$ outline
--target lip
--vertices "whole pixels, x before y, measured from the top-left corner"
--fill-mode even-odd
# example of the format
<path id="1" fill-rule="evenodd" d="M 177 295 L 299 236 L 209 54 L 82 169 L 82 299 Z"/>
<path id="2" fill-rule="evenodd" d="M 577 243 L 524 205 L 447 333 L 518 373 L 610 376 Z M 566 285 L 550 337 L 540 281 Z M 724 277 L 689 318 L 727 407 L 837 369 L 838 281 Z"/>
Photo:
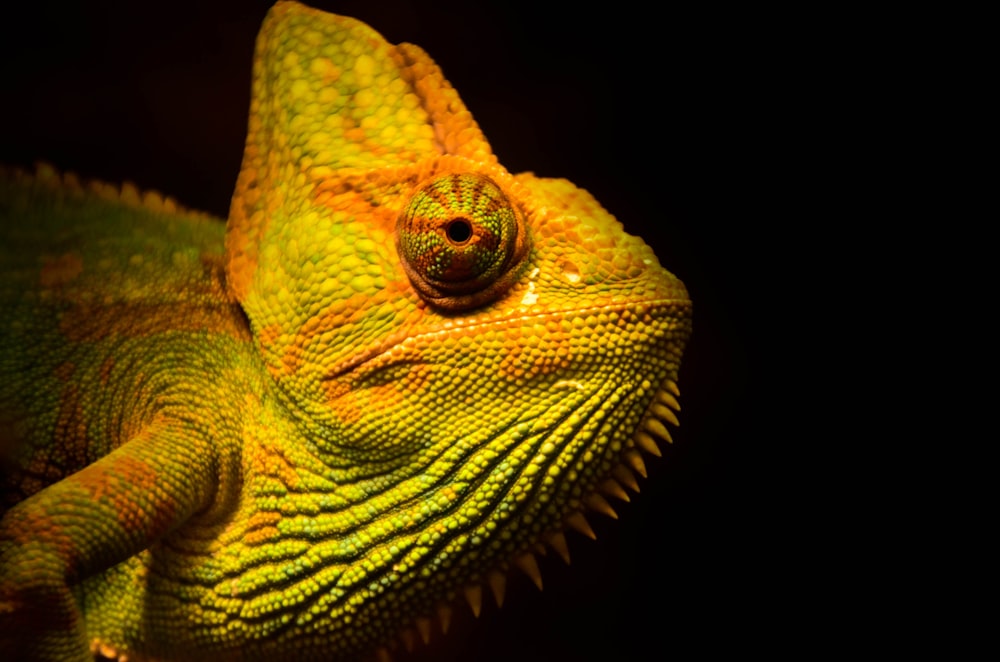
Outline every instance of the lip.
<path id="1" fill-rule="evenodd" d="M 364 378 L 380 370 L 408 361 L 413 361 L 414 356 L 405 351 L 412 346 L 421 346 L 440 338 L 444 339 L 450 336 L 475 335 L 477 331 L 500 328 L 515 323 L 532 320 L 540 322 L 583 316 L 591 314 L 628 312 L 640 317 L 654 311 L 663 311 L 663 315 L 656 317 L 666 317 L 666 312 L 681 306 L 690 309 L 691 301 L 687 298 L 664 298 L 628 303 L 598 305 L 580 308 L 569 308 L 534 313 L 514 309 L 509 316 L 491 318 L 483 321 L 446 320 L 432 329 L 413 333 L 412 328 L 400 330 L 381 342 L 374 344 L 336 364 L 324 373 L 320 381 L 332 381 L 352 373 L 359 373 L 358 378 Z M 398 357 L 391 356 L 398 353 Z"/>

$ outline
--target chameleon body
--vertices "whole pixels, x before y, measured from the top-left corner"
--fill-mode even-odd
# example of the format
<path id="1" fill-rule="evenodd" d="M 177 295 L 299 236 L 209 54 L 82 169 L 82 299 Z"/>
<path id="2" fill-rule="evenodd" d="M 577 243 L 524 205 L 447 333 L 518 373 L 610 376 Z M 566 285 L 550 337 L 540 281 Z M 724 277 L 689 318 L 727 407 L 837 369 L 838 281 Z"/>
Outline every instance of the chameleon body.
<path id="1" fill-rule="evenodd" d="M 502 598 L 504 573 L 515 566 L 538 578 L 533 553 L 544 543 L 565 554 L 565 527 L 588 531 L 583 509 L 611 510 L 602 494 L 618 495 L 644 471 L 639 450 L 657 453 L 655 437 L 670 439 L 663 422 L 676 422 L 676 375 L 690 328 L 690 302 L 683 285 L 587 193 L 564 180 L 509 174 L 498 162 L 475 122 L 433 61 L 413 44 L 390 45 L 363 23 L 282 1 L 269 12 L 257 41 L 248 137 L 227 225 L 126 185 L 85 184 L 43 166 L 33 176 L 9 171 L 0 181 L 3 241 L 0 247 L 0 459 L 5 463 L 0 495 L 0 651 L 27 659 L 88 660 L 96 653 L 134 660 L 302 659 L 348 660 L 386 651 L 446 624 L 452 603 L 465 598 L 477 612 L 484 585 Z"/>

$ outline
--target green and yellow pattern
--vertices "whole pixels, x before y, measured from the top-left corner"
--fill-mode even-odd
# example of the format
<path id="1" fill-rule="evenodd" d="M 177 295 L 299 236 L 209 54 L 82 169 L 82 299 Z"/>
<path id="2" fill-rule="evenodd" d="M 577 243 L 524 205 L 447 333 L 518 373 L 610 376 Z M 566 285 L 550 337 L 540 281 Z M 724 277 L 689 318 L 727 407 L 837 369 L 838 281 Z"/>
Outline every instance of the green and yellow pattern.
<path id="1" fill-rule="evenodd" d="M 467 601 L 478 614 L 485 586 L 502 602 L 506 572 L 516 566 L 541 582 L 533 554 L 544 544 L 566 556 L 565 528 L 590 532 L 583 511 L 614 513 L 604 496 L 621 497 L 645 471 L 640 452 L 659 453 L 656 439 L 671 439 L 664 423 L 677 424 L 677 371 L 690 330 L 691 304 L 683 284 L 588 194 L 567 181 L 506 172 L 455 91 L 425 52 L 410 44 L 390 45 L 363 23 L 281 1 L 270 11 L 258 39 L 246 149 L 227 224 L 183 208 L 158 194 L 81 181 L 50 169 L 0 176 L 0 210 L 6 235 L 0 243 L 0 456 L 4 470 L 0 484 L 0 651 L 29 659 L 90 661 L 95 652 L 125 660 L 350 660 L 386 653 L 446 626 L 455 601 Z"/>

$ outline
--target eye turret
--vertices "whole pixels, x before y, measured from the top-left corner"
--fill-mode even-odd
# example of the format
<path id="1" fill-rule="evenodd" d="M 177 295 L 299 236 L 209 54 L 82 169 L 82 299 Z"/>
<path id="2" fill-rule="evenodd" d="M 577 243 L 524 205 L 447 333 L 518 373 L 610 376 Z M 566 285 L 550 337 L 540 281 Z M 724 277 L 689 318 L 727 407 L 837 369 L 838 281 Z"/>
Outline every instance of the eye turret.
<path id="1" fill-rule="evenodd" d="M 513 283 L 527 250 L 527 239 L 522 215 L 499 186 L 488 176 L 472 173 L 442 175 L 424 185 L 414 193 L 397 222 L 398 249 L 404 269 L 416 290 L 433 305 L 449 310 L 460 310 L 478 306 L 501 296 Z"/>

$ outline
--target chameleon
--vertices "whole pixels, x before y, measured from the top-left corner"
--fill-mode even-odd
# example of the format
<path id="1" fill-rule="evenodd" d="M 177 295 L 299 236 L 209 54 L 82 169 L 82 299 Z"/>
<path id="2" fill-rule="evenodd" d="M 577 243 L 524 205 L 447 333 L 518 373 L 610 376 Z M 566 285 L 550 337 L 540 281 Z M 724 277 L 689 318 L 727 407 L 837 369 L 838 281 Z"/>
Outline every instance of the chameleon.
<path id="1" fill-rule="evenodd" d="M 568 181 L 506 171 L 461 100 L 428 54 L 412 44 L 391 45 L 360 21 L 281 1 L 269 11 L 257 39 L 246 147 L 226 223 L 134 186 L 88 182 L 46 166 L 0 176 L 0 303 L 0 651 L 5 659 L 72 660 L 381 659 L 447 628 L 456 604 L 466 602 L 477 615 L 489 593 L 501 604 L 507 574 L 517 568 L 540 584 L 536 555 L 547 547 L 567 558 L 566 529 L 593 535 L 584 512 L 614 513 L 607 497 L 623 498 L 678 418 L 677 372 L 691 328 L 691 301 L 683 284 L 589 194 Z"/>

